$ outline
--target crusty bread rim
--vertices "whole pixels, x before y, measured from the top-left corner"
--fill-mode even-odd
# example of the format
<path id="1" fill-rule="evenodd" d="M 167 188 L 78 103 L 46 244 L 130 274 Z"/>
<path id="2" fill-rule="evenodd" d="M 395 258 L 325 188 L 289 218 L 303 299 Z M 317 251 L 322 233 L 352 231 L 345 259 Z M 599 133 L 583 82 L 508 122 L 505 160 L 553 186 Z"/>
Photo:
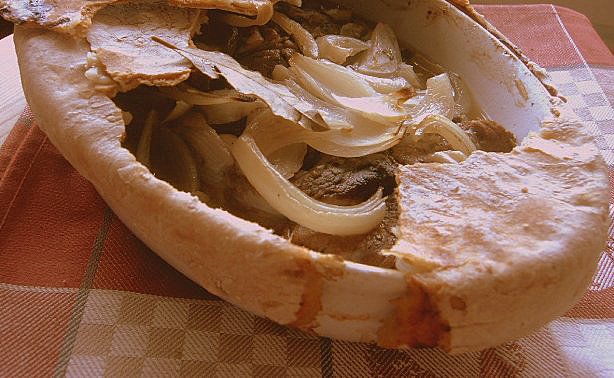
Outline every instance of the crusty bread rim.
<path id="1" fill-rule="evenodd" d="M 583 226 L 558 243 L 551 263 L 559 266 L 554 281 L 541 287 L 531 288 L 515 298 L 495 296 L 496 303 L 481 303 L 484 307 L 476 311 L 456 308 L 440 283 L 395 271 L 346 262 L 299 247 L 257 225 L 238 218 L 224 211 L 210 208 L 191 195 L 177 191 L 168 184 L 157 179 L 126 150 L 119 145 L 124 128 L 120 110 L 106 97 L 96 92 L 84 77 L 86 44 L 51 32 L 17 27 L 15 40 L 25 94 L 41 128 L 72 165 L 91 182 L 120 219 L 142 240 L 166 261 L 211 292 L 249 311 L 281 323 L 312 330 L 318 334 L 353 341 L 376 341 L 387 346 L 400 346 L 386 338 L 383 328 L 392 325 L 410 336 L 404 340 L 412 344 L 438 345 L 452 352 L 480 349 L 519 337 L 561 314 L 580 296 L 590 281 L 606 233 L 607 217 L 607 182 L 604 163 L 592 154 L 588 157 L 596 175 L 604 180 L 593 190 L 603 206 L 583 215 Z M 560 137 L 551 131 L 562 126 L 572 138 L 562 142 L 595 148 L 583 132 L 583 125 L 564 114 L 548 124 L 534 140 Z M 455 291 L 471 298 L 477 293 L 475 284 L 488 285 L 499 278 L 483 275 L 471 280 Z M 415 339 L 411 334 L 434 333 L 433 340 Z M 517 303 L 526 306 L 526 310 L 512 311 L 509 306 Z M 495 317 L 508 312 L 511 314 L 502 325 Z M 412 301 L 420 296 L 417 308 Z"/>

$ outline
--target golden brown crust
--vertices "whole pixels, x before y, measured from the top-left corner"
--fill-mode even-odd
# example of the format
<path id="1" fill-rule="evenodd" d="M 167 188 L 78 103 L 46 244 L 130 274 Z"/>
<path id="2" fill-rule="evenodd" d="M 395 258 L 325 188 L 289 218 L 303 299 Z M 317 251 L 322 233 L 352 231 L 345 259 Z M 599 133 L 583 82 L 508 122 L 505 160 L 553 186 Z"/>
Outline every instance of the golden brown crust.
<path id="1" fill-rule="evenodd" d="M 378 331 L 377 345 L 387 348 L 397 348 L 403 346 L 415 347 L 438 346 L 449 349 L 449 337 L 450 327 L 442 318 L 431 294 L 413 277 L 408 277 L 407 292 L 402 296 L 392 301 L 396 311 L 383 321 L 382 327 Z"/>
<path id="2" fill-rule="evenodd" d="M 431 295 L 452 328 L 452 348 L 470 350 L 488 339 L 502 341 L 511 331 L 521 336 L 534 331 L 536 318 L 544 322 L 561 315 L 574 303 L 587 285 L 594 270 L 607 233 L 609 192 L 606 167 L 592 138 L 578 120 L 566 113 L 560 118 L 544 123 L 541 130 L 525 139 L 522 145 L 509 154 L 475 153 L 459 166 L 422 164 L 401 168 L 399 191 L 400 199 L 399 240 L 393 249 L 413 270 L 415 274 L 431 291 Z"/>

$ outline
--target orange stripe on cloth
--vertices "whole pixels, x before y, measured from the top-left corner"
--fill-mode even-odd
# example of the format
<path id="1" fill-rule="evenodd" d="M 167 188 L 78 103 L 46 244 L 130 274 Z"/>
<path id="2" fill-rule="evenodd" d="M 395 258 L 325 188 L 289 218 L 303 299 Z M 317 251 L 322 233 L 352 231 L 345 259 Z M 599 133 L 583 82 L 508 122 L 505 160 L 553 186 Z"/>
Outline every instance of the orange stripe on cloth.
<path id="1" fill-rule="evenodd" d="M 608 289 L 597 291 L 588 291 L 581 299 L 565 316 L 574 318 L 593 319 L 610 319 L 614 318 L 614 288 L 608 288 Z"/>
<path id="2" fill-rule="evenodd" d="M 581 14 L 566 8 L 544 5 L 491 6 L 475 6 L 476 10 L 513 42 L 521 48 L 528 57 L 544 67 L 567 67 L 584 63 L 614 66 L 614 57 L 592 26 L 589 20 Z"/>
<path id="3" fill-rule="evenodd" d="M 79 175 L 49 142 L 43 133 L 36 127 L 18 127 L 11 139 L 20 138 L 21 144 L 10 143 L 3 150 L 3 154 L 12 154 L 0 180 L 0 282 L 22 285 L 61 287 L 79 287 L 87 263 L 91 247 L 100 226 L 101 215 L 105 206 L 89 182 Z"/>

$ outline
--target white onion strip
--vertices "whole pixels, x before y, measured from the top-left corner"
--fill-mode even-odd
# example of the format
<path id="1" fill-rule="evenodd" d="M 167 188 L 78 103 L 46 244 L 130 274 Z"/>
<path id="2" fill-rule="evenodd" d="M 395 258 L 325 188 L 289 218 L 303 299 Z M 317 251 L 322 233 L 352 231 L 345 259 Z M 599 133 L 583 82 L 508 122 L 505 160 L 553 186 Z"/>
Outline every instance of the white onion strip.
<path id="1" fill-rule="evenodd" d="M 319 51 L 319 58 L 327 59 L 337 64 L 344 64 L 347 59 L 352 56 L 369 48 L 369 44 L 361 40 L 350 37 L 338 35 L 325 35 L 317 38 L 316 41 Z"/>
<path id="2" fill-rule="evenodd" d="M 303 88 L 315 96 L 339 106 L 359 112 L 366 117 L 378 122 L 396 122 L 407 118 L 407 113 L 392 100 L 374 90 L 367 81 L 360 77 L 352 70 L 328 61 L 319 59 L 312 59 L 295 53 L 289 61 L 291 72 Z"/>
<path id="3" fill-rule="evenodd" d="M 437 134 L 444 138 L 451 145 L 453 149 L 461 152 L 466 155 L 469 155 L 477 149 L 475 145 L 464 131 L 456 124 L 447 118 L 436 114 L 428 116 L 420 123 L 416 133 L 416 137 L 419 138 L 426 134 Z"/>
<path id="4" fill-rule="evenodd" d="M 319 55 L 319 48 L 313 36 L 297 22 L 291 19 L 282 13 L 278 12 L 275 12 L 272 17 L 272 21 L 281 27 L 286 33 L 290 34 L 299 45 L 303 54 L 316 59 Z"/>
<path id="5" fill-rule="evenodd" d="M 273 208 L 291 220 L 315 231 L 335 235 L 350 235 L 366 233 L 378 225 L 385 216 L 386 206 L 380 190 L 370 199 L 357 206 L 340 206 L 327 204 L 316 200 L 308 196 L 281 176 L 266 159 L 259 149 L 254 140 L 248 133 L 244 133 L 232 146 L 232 153 L 237 163 L 248 180 Z"/>

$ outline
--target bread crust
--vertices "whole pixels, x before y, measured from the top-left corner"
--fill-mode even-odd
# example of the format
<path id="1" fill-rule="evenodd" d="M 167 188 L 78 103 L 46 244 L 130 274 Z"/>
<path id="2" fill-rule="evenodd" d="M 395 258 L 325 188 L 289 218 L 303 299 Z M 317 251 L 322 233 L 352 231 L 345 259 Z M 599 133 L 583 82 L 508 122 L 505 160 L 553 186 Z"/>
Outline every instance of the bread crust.
<path id="1" fill-rule="evenodd" d="M 561 115 L 547 122 L 511 154 L 476 153 L 459 166 L 421 164 L 401 168 L 399 194 L 402 210 L 399 240 L 393 251 L 406 257 L 416 271 L 408 273 L 347 262 L 297 246 L 258 225 L 236 217 L 222 210 L 209 208 L 192 195 L 177 190 L 155 177 L 119 144 L 125 130 L 120 111 L 109 98 L 100 93 L 85 79 L 87 43 L 45 30 L 16 27 L 15 40 L 25 94 L 42 130 L 75 168 L 89 180 L 126 226 L 167 262 L 212 293 L 251 312 L 283 324 L 294 325 L 321 335 L 353 341 L 377 342 L 388 347 L 436 345 L 454 353 L 486 348 L 527 334 L 568 309 L 588 286 L 607 234 L 608 172 L 592 139 L 580 122 L 562 108 Z M 462 228 L 459 217 L 475 228 L 482 224 L 466 210 L 481 200 L 488 201 L 502 193 L 511 200 L 493 214 L 517 228 L 474 234 Z M 457 194 L 477 189 L 475 182 L 488 177 L 496 182 L 476 197 Z M 509 173 L 510 188 L 497 187 L 497 173 L 492 166 Z M 390 323 L 404 330 L 401 334 L 410 336 L 390 339 Z M 431 194 L 415 197 L 434 184 L 439 191 L 437 202 Z M 546 189 L 537 188 L 552 179 L 558 184 Z M 545 201 L 537 212 L 527 206 Z M 539 231 L 548 219 L 549 233 Z M 421 337 L 436 329 L 436 337 Z M 511 196 L 511 191 L 519 189 L 521 196 Z M 452 211 L 453 217 L 436 216 Z M 522 209 L 512 213 L 503 209 Z M 525 194 L 518 185 L 527 186 Z"/>

